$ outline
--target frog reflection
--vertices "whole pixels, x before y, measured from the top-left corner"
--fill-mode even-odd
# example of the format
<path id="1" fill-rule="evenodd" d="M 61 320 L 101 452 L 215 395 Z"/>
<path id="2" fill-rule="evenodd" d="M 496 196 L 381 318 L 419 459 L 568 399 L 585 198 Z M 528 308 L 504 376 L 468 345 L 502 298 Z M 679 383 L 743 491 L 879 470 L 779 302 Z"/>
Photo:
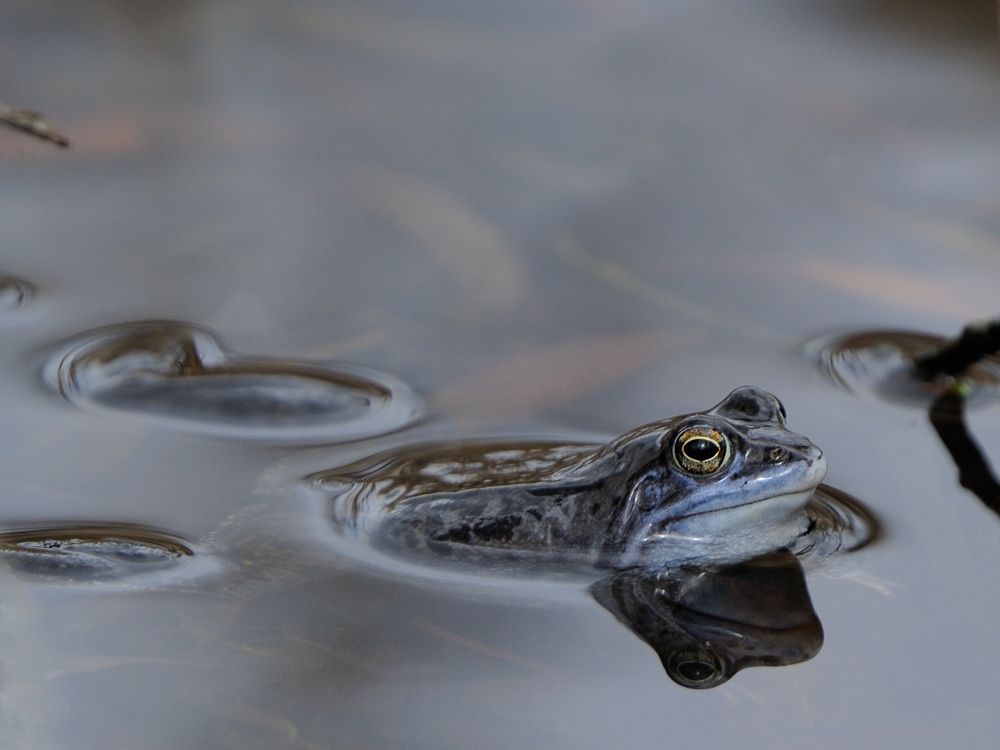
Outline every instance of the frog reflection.
<path id="1" fill-rule="evenodd" d="M 783 666 L 804 662 L 817 654 L 823 643 L 823 629 L 812 606 L 799 560 L 787 550 L 749 562 L 713 571 L 686 568 L 667 570 L 640 569 L 624 571 L 600 581 L 591 587 L 592 597 L 657 652 L 668 676 L 679 685 L 694 689 L 716 688 L 744 668 L 755 666 Z"/>

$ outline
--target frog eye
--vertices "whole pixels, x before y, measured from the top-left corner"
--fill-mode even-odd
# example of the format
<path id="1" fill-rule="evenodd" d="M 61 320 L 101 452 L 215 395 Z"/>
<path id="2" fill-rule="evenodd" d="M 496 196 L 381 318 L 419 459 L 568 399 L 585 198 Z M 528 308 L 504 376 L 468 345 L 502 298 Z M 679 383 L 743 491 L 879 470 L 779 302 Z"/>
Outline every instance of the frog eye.
<path id="1" fill-rule="evenodd" d="M 664 662 L 666 670 L 671 679 L 682 686 L 694 689 L 702 689 L 714 687 L 724 682 L 728 679 L 724 665 L 716 654 L 706 648 L 687 648 L 672 652 Z"/>
<path id="2" fill-rule="evenodd" d="M 718 470 L 726 460 L 728 452 L 728 444 L 725 437 L 717 430 L 707 427 L 696 427 L 684 430 L 676 439 L 674 443 L 674 457 L 678 465 L 687 472 L 694 474 L 709 474 Z"/>

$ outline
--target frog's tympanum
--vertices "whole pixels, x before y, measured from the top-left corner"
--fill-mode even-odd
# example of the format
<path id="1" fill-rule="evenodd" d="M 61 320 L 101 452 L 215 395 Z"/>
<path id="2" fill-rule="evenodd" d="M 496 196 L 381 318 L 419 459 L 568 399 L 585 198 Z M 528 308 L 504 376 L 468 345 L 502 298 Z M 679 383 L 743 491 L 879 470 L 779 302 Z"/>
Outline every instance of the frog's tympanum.
<path id="1" fill-rule="evenodd" d="M 333 517 L 340 529 L 354 529 L 383 551 L 396 555 L 446 558 L 463 561 L 520 560 L 536 565 L 560 561 L 616 568 L 732 564 L 801 542 L 818 526 L 809 501 L 827 471 L 823 453 L 807 439 L 785 428 L 785 410 L 777 398 L 758 388 L 742 386 L 710 410 L 648 424 L 603 446 L 534 443 L 431 445 L 384 454 L 308 478 L 333 499 Z"/>
<path id="2" fill-rule="evenodd" d="M 716 571 L 686 568 L 657 571 L 638 569 L 621 572 L 594 584 L 591 589 L 594 598 L 656 651 L 669 677 L 679 684 L 696 690 L 719 686 L 743 668 L 754 666 L 783 666 L 806 661 L 817 654 L 823 643 L 823 629 L 811 604 L 800 562 L 791 552 L 783 551 L 746 563 Z"/>

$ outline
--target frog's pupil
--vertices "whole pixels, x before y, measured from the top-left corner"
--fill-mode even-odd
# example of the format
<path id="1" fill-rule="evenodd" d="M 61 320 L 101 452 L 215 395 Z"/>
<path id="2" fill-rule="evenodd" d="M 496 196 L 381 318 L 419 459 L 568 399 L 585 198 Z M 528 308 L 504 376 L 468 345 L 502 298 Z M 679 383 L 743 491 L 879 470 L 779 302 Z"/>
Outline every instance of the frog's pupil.
<path id="1" fill-rule="evenodd" d="M 724 665 L 713 652 L 703 648 L 688 648 L 672 652 L 664 663 L 668 675 L 676 682 L 690 688 L 703 688 L 712 687 L 724 681 L 725 677 L 725 669 Z"/>
<path id="2" fill-rule="evenodd" d="M 707 680 L 714 676 L 715 672 L 714 665 L 701 661 L 687 661 L 679 663 L 677 667 L 677 672 L 687 680 L 693 683 L 699 683 Z"/>
<path id="3" fill-rule="evenodd" d="M 704 462 L 716 457 L 720 451 L 720 447 L 714 442 L 708 439 L 707 438 L 694 438 L 684 443 L 682 450 L 687 457 L 695 461 Z"/>

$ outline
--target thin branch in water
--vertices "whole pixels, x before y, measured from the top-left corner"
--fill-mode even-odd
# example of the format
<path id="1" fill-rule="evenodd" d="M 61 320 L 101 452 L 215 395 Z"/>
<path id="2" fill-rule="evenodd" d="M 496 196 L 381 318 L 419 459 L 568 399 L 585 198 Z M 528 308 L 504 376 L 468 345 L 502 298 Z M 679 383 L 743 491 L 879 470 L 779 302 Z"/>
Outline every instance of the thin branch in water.
<path id="1" fill-rule="evenodd" d="M 53 127 L 41 113 L 31 110 L 12 107 L 0 102 L 0 121 L 10 126 L 54 143 L 63 148 L 68 148 L 71 144 L 67 136 Z"/>
<path id="2" fill-rule="evenodd" d="M 970 435 L 964 421 L 964 410 L 965 400 L 960 394 L 950 391 L 941 396 L 933 403 L 929 414 L 932 425 L 954 461 L 959 471 L 959 481 L 961 486 L 971 491 L 991 510 L 1000 516 L 1000 487 L 979 447 Z"/>
<path id="3" fill-rule="evenodd" d="M 963 372 L 966 368 L 987 356 L 1000 351 L 1000 321 L 993 321 L 987 324 L 973 324 L 966 327 L 959 338 L 937 352 L 917 359 L 914 364 L 918 376 L 928 382 L 941 374 L 954 377 Z"/>

